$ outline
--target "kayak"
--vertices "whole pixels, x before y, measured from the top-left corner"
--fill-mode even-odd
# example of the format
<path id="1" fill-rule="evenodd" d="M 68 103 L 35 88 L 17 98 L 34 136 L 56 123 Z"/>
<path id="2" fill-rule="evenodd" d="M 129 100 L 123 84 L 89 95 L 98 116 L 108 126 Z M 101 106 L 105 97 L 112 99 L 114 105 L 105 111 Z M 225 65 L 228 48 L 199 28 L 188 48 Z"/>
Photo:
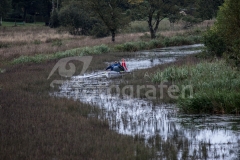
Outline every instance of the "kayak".
<path id="1" fill-rule="evenodd" d="M 83 78 L 100 78 L 104 77 L 109 78 L 115 78 L 120 77 L 128 73 L 132 73 L 131 72 L 121 71 L 122 72 L 110 71 L 101 71 L 101 72 L 90 74 L 82 76 L 80 77 Z"/>
<path id="2" fill-rule="evenodd" d="M 126 71 L 122 72 L 110 71 L 106 71 L 104 75 L 108 78 L 115 78 L 120 77 L 127 73 L 131 73 L 129 72 L 124 72 Z"/>

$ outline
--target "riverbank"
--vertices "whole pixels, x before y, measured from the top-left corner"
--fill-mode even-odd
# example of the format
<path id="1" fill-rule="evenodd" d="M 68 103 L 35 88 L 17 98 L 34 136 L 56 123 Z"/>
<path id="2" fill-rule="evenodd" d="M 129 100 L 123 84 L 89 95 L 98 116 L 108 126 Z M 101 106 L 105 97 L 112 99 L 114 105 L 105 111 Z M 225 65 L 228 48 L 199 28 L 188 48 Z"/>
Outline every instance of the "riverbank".
<path id="1" fill-rule="evenodd" d="M 156 83 L 160 83 L 164 81 L 168 81 L 175 85 L 176 90 L 183 90 L 182 86 L 191 86 L 191 91 L 188 90 L 183 93 L 176 93 L 180 97 L 176 100 L 182 112 L 187 113 L 204 114 L 208 113 L 213 114 L 239 114 L 240 106 L 240 96 L 239 92 L 240 88 L 240 74 L 237 70 L 232 68 L 223 60 L 214 60 L 212 61 L 204 61 L 199 63 L 195 65 L 187 65 L 177 66 L 173 65 L 161 71 L 160 70 L 155 73 L 151 76 L 152 82 Z"/>

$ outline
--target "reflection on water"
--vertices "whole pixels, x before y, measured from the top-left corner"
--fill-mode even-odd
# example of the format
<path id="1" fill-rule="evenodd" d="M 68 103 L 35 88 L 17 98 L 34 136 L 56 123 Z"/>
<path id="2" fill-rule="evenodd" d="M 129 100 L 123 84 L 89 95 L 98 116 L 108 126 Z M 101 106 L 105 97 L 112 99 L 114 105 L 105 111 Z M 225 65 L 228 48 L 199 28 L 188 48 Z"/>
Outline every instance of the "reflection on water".
<path id="1" fill-rule="evenodd" d="M 108 120 L 111 129 L 121 134 L 129 135 L 144 138 L 147 144 L 151 146 L 154 146 L 152 142 L 153 140 L 158 149 L 158 158 L 163 159 L 169 159 L 168 155 L 162 152 L 167 152 L 169 146 L 174 145 L 177 149 L 175 153 L 178 159 L 240 159 L 240 153 L 239 147 L 240 141 L 240 133 L 238 132 L 240 117 L 238 116 L 221 116 L 199 115 L 179 115 L 175 106 L 166 104 L 155 106 L 150 101 L 128 97 L 122 97 L 110 94 L 109 88 L 112 84 L 116 84 L 119 79 L 115 80 L 110 80 L 104 77 L 101 71 L 93 74 L 89 74 L 82 76 L 76 76 L 66 82 L 60 87 L 60 91 L 53 93 L 54 96 L 73 98 L 99 107 L 101 111 L 97 116 L 98 118 Z M 136 59 L 127 59 L 127 63 L 129 70 L 148 68 L 156 65 L 174 61 L 176 56 L 188 54 L 198 52 L 200 51 L 195 49 L 202 46 L 200 45 L 193 45 L 195 46 L 172 47 L 166 48 L 156 51 L 157 50 L 136 53 Z M 161 141 L 161 145 L 156 145 Z M 165 151 L 164 147 L 168 148 Z"/>

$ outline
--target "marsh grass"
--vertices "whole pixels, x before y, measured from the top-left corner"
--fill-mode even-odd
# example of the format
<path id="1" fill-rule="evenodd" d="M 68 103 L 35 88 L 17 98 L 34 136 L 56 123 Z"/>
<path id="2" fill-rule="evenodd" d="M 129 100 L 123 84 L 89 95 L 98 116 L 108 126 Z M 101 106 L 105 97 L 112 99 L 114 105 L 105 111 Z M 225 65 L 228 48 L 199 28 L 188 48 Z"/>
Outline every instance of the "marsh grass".
<path id="1" fill-rule="evenodd" d="M 176 99 L 173 99 L 169 96 L 168 91 L 168 87 L 174 84 L 170 81 L 163 83 L 164 86 L 162 91 L 162 93 L 160 88 L 159 87 L 159 83 L 153 83 L 152 80 L 152 75 L 154 75 L 158 70 L 161 71 L 174 65 L 178 66 L 187 65 L 194 65 L 197 63 L 199 63 L 200 59 L 195 56 L 197 55 L 190 55 L 188 56 L 179 58 L 177 61 L 164 64 L 155 66 L 151 68 L 138 70 L 133 71 L 132 74 L 130 74 L 123 76 L 122 80 L 119 86 L 121 90 L 124 86 L 129 85 L 133 86 L 133 90 L 133 97 L 138 98 L 140 98 L 152 101 L 152 103 L 158 105 L 164 103 L 164 104 L 169 103 L 176 103 Z M 149 98 L 146 94 L 147 92 L 151 92 L 153 88 L 148 88 L 147 85 L 153 86 L 156 90 L 156 95 L 151 99 L 147 99 Z M 137 86 L 145 86 L 144 88 L 139 91 L 137 88 L 139 87 Z M 132 95 L 132 94 L 128 93 L 127 93 L 127 90 L 125 94 L 126 94 Z M 150 95 L 148 96 L 153 96 L 151 95 Z"/>
<path id="2" fill-rule="evenodd" d="M 108 123 L 94 118 L 90 119 L 86 116 L 90 113 L 98 113 L 98 109 L 91 105 L 81 103 L 70 99 L 50 97 L 48 92 L 53 91 L 50 85 L 51 81 L 60 77 L 56 72 L 48 81 L 47 76 L 55 64 L 55 61 L 45 63 L 13 66 L 6 69 L 8 70 L 0 76 L 0 85 L 2 89 L 0 91 L 0 140 L 0 159 L 135 159 L 136 156 L 150 158 L 151 154 L 146 147 L 142 143 L 134 141 L 132 137 L 123 136 L 109 130 Z M 137 155 L 135 153 L 137 147 L 139 151 Z"/>
<path id="3" fill-rule="evenodd" d="M 147 41 L 129 42 L 121 44 L 116 45 L 114 46 L 114 50 L 118 51 L 135 52 L 133 51 L 146 50 L 156 48 L 158 48 L 172 46 L 189 45 L 198 43 L 202 43 L 203 40 L 201 36 L 195 35 L 189 35 L 187 36 L 181 35 L 177 36 L 169 37 L 160 37 L 157 39 Z"/>
<path id="4" fill-rule="evenodd" d="M 98 54 L 107 53 L 111 50 L 110 49 L 108 46 L 104 45 L 100 45 L 100 46 L 89 47 L 79 48 L 69 50 L 61 52 L 58 52 L 54 54 L 38 54 L 34 56 L 20 56 L 19 58 L 15 58 L 12 62 L 12 64 L 16 64 L 33 63 L 40 63 L 49 60 L 64 58 L 64 57 L 79 56 L 91 55 Z"/>
<path id="5" fill-rule="evenodd" d="M 221 61 L 207 62 L 202 62 L 196 65 L 192 66 L 185 65 L 180 67 L 176 66 L 172 66 L 165 69 L 158 71 L 150 77 L 153 83 L 159 83 L 164 81 L 168 81 L 173 82 L 178 86 L 190 85 L 194 88 L 194 93 L 193 97 L 180 97 L 178 100 L 178 104 L 182 111 L 189 113 L 239 113 L 240 97 L 239 91 L 240 89 L 240 79 L 239 72 L 233 69 L 224 62 L 225 61 L 219 60 Z"/>

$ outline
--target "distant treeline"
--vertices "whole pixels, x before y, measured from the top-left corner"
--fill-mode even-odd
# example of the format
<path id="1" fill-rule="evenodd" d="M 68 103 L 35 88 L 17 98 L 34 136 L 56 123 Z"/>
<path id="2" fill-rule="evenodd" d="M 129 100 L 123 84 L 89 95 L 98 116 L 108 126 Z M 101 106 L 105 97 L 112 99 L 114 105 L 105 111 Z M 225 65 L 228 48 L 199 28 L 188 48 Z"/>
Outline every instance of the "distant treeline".
<path id="1" fill-rule="evenodd" d="M 60 27 L 67 30 L 72 34 L 77 35 L 93 35 L 97 37 L 102 37 L 111 34 L 112 36 L 112 41 L 114 41 L 116 32 L 127 25 L 132 21 L 137 20 L 143 20 L 148 22 L 150 34 L 152 38 L 155 38 L 159 24 L 162 19 L 168 18 L 171 23 L 174 23 L 181 19 L 189 23 L 186 27 L 190 27 L 194 24 L 207 19 L 211 19 L 217 15 L 218 7 L 221 6 L 224 0 L 163 0 L 94 0 L 0 0 L 0 16 L 2 20 L 9 21 L 24 22 L 29 23 L 43 21 L 48 26 L 55 28 Z"/>

